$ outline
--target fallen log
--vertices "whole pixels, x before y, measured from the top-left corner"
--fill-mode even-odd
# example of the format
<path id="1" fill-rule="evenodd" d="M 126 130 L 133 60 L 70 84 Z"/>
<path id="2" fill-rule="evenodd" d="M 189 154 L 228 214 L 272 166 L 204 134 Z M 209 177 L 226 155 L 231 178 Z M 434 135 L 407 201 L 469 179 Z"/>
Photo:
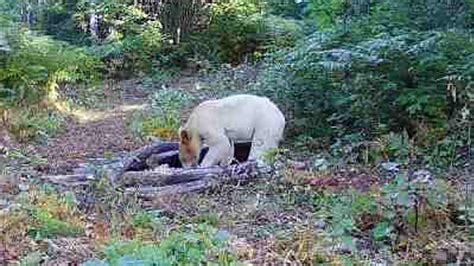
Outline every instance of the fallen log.
<path id="1" fill-rule="evenodd" d="M 42 181 L 58 185 L 68 186 L 71 187 L 84 185 L 88 185 L 91 181 L 96 179 L 93 176 L 84 174 L 73 174 L 69 175 L 59 175 L 41 176 L 40 178 Z"/>
<path id="2" fill-rule="evenodd" d="M 200 179 L 207 177 L 216 177 L 224 172 L 221 167 L 211 167 L 209 168 L 181 169 L 161 168 L 151 171 L 125 172 L 117 181 L 117 185 L 128 186 L 136 186 L 151 185 L 160 186 L 194 181 Z"/>
<path id="3" fill-rule="evenodd" d="M 179 159 L 179 142 L 157 142 L 142 148 L 136 151 L 131 153 L 131 155 L 122 162 L 122 167 L 118 170 L 110 174 L 110 178 L 114 185 L 118 178 L 127 172 L 132 172 L 142 171 L 154 168 L 160 165 L 164 165 L 165 164 L 172 168 L 182 168 L 182 165 Z M 235 143 L 234 148 L 235 152 L 234 156 L 237 162 L 241 163 L 247 161 L 251 146 L 251 143 Z M 208 151 L 207 146 L 201 150 L 199 162 L 201 162 Z"/>
<path id="4" fill-rule="evenodd" d="M 156 165 L 167 164 L 173 168 L 181 168 L 182 166 L 178 156 L 179 150 L 179 142 L 157 142 L 142 148 L 132 153 L 123 163 L 123 171 L 142 171 L 150 168 L 146 160 L 155 155 L 159 155 L 159 159 L 154 160 Z M 235 152 L 234 156 L 238 162 L 243 162 L 247 160 L 250 152 L 251 143 L 243 142 L 245 143 L 235 143 L 234 148 Z M 200 153 L 199 163 L 201 162 L 208 151 L 208 147 L 204 147 Z"/>
<path id="5" fill-rule="evenodd" d="M 168 152 L 173 151 L 177 151 L 179 148 L 179 144 L 176 142 L 158 142 L 146 146 L 135 151 L 130 154 L 121 164 L 122 164 L 121 168 L 116 171 L 110 174 L 109 178 L 111 179 L 112 183 L 124 173 L 127 171 L 142 171 L 148 169 L 147 160 L 150 157 L 155 154 L 159 154 Z M 172 164 L 176 164 L 178 162 L 170 161 L 176 158 L 173 156 L 169 158 L 162 158 L 164 164 L 166 160 L 169 160 L 165 163 Z"/>
<path id="6" fill-rule="evenodd" d="M 255 161 L 224 167 L 217 166 L 206 168 L 196 168 L 188 169 L 161 167 L 154 170 L 142 171 L 134 171 L 126 172 L 117 179 L 116 185 L 124 188 L 135 187 L 160 187 L 161 190 L 177 190 L 190 191 L 199 189 L 183 189 L 183 187 L 195 187 L 198 183 L 203 188 L 207 188 L 211 184 L 232 181 L 245 181 L 256 177 L 262 175 L 270 173 L 272 170 L 265 166 L 257 166 Z M 71 187 L 87 185 L 91 182 L 97 180 L 94 176 L 83 174 L 74 174 L 70 175 L 46 176 L 40 177 L 43 181 L 54 184 L 64 186 Z M 166 186 L 172 186 L 174 185 L 182 186 L 182 188 L 173 188 L 169 187 L 165 189 Z"/>
<path id="7" fill-rule="evenodd" d="M 211 180 L 205 179 L 207 180 L 199 180 L 181 184 L 177 185 L 164 186 L 160 187 L 150 187 L 128 188 L 124 191 L 128 195 L 133 195 L 139 198 L 146 199 L 151 200 L 149 199 L 164 197 L 174 195 L 179 195 L 187 193 L 195 192 L 199 192 L 211 187 L 215 184 Z"/>
<path id="8" fill-rule="evenodd" d="M 224 180 L 226 176 L 229 177 L 241 176 L 243 178 L 256 175 L 260 173 L 264 173 L 270 170 L 265 167 L 257 167 L 256 162 L 247 162 L 239 165 L 231 165 L 227 167 L 220 167 L 218 166 L 206 168 L 178 169 L 168 168 L 163 168 L 152 171 L 130 172 L 126 172 L 117 180 L 117 184 L 125 187 L 132 186 L 148 186 L 152 185 L 157 186 L 173 185 L 174 184 L 190 182 L 207 178 L 216 179 L 220 178 Z"/>
<path id="9" fill-rule="evenodd" d="M 128 194 L 132 194 L 145 199 L 174 195 L 193 192 L 200 192 L 219 184 L 223 183 L 242 182 L 246 182 L 264 175 L 271 173 L 272 169 L 264 166 L 257 166 L 256 162 L 249 162 L 239 165 L 232 165 L 224 168 L 218 167 L 194 169 L 178 171 L 174 170 L 167 174 L 156 172 L 139 173 L 137 172 L 130 172 L 123 176 L 126 185 L 135 185 L 124 190 Z"/>
<path id="10" fill-rule="evenodd" d="M 179 160 L 178 143 L 169 142 L 165 143 L 158 143 L 147 146 L 135 152 L 123 162 L 119 168 L 107 173 L 111 177 L 114 185 L 124 188 L 126 193 L 132 193 L 144 198 L 158 197 L 168 195 L 202 191 L 218 184 L 237 181 L 241 182 L 250 180 L 259 176 L 267 174 L 273 170 L 265 166 L 258 166 L 255 161 L 246 161 L 250 150 L 250 143 L 244 143 L 236 144 L 235 148 L 236 152 L 235 156 L 237 163 L 226 167 L 214 166 L 216 167 L 183 169 Z M 80 173 L 78 174 L 55 176 L 43 176 L 41 179 L 47 182 L 68 187 L 73 187 L 87 185 L 98 178 L 93 175 Z M 201 157 L 206 154 L 207 148 L 201 152 Z"/>

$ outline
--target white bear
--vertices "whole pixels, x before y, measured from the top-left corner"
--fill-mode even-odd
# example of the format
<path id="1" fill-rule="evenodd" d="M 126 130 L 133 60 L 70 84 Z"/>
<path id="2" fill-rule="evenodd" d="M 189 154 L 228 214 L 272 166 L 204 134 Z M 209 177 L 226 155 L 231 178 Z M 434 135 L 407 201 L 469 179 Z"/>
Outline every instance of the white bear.
<path id="1" fill-rule="evenodd" d="M 267 98 L 246 94 L 239 94 L 216 100 L 211 100 L 203 102 L 194 109 L 185 125 L 179 129 L 180 143 L 180 159 L 184 168 L 189 168 L 198 164 L 200 152 L 204 144 L 210 148 L 201 163 L 200 167 L 208 167 L 216 165 L 226 166 L 232 161 L 234 152 L 233 144 L 240 142 L 252 142 L 248 160 L 263 162 L 263 156 L 268 151 L 277 148 L 282 139 L 285 126 L 285 117 L 276 105 Z"/>

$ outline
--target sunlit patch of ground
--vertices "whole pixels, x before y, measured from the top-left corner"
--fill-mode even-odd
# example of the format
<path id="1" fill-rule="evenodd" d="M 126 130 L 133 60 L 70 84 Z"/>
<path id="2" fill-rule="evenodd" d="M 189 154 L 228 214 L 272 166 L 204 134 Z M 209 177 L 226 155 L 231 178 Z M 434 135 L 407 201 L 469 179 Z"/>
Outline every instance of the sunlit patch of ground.
<path id="1" fill-rule="evenodd" d="M 110 109 L 94 109 L 90 110 L 80 109 L 70 110 L 66 112 L 68 119 L 64 132 L 52 139 L 45 145 L 38 147 L 38 151 L 48 160 L 50 166 L 48 171 L 60 173 L 68 173 L 88 158 L 101 158 L 109 156 L 116 153 L 127 152 L 135 149 L 144 145 L 143 141 L 133 136 L 131 132 L 127 129 L 127 118 L 135 112 L 146 110 L 147 104 L 122 104 Z"/>
<path id="2" fill-rule="evenodd" d="M 75 118 L 78 122 L 82 124 L 86 123 L 95 122 L 102 120 L 111 119 L 109 118 L 126 115 L 133 112 L 146 110 L 147 104 L 132 104 L 128 105 L 124 104 L 126 105 L 121 105 L 116 107 L 112 109 L 104 110 L 83 110 L 77 109 L 70 112 L 68 114 Z"/>

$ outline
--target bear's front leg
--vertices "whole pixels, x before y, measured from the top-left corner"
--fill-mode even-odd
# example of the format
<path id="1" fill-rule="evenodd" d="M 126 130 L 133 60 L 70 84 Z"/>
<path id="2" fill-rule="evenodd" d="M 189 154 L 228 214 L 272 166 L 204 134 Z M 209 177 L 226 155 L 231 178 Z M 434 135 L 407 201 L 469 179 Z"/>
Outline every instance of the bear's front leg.
<path id="1" fill-rule="evenodd" d="M 209 149 L 200 166 L 203 167 L 209 167 L 219 165 L 225 166 L 229 164 L 233 156 L 233 148 L 228 138 L 225 135 L 216 137 L 213 141 L 209 143 Z"/>

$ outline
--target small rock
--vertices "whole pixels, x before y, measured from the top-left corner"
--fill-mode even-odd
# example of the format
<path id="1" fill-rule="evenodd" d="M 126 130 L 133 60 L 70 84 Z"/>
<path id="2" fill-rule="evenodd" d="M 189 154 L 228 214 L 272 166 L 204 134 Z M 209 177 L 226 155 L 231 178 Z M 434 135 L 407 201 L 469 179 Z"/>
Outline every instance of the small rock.
<path id="1" fill-rule="evenodd" d="M 414 172 L 412 176 L 412 182 L 417 183 L 431 184 L 435 181 L 434 180 L 430 172 L 426 170 L 419 170 L 415 172 Z"/>
<path id="2" fill-rule="evenodd" d="M 329 163 L 326 159 L 322 158 L 318 159 L 316 159 L 313 164 L 313 167 L 318 171 L 324 171 L 328 169 L 329 167 Z"/>
<path id="3" fill-rule="evenodd" d="M 307 168 L 307 164 L 304 162 L 294 161 L 290 161 L 290 164 L 293 169 L 300 171 L 306 170 Z"/>
<path id="4" fill-rule="evenodd" d="M 222 230 L 218 230 L 216 236 L 217 238 L 225 241 L 229 239 L 231 236 L 230 232 L 226 230 L 220 229 Z"/>
<path id="5" fill-rule="evenodd" d="M 251 244 L 247 242 L 244 238 L 240 238 L 233 236 L 231 236 L 230 244 L 233 251 L 234 250 L 239 256 L 244 257 L 250 258 L 255 255 L 255 251 Z M 243 264 L 246 265 L 248 264 Z"/>
<path id="6" fill-rule="evenodd" d="M 18 180 L 11 176 L 0 175 L 0 193 L 11 193 L 15 188 L 18 181 Z"/>
<path id="7" fill-rule="evenodd" d="M 387 163 L 382 163 L 381 166 L 384 170 L 391 172 L 398 172 L 399 170 L 400 164 L 392 162 L 385 162 Z"/>
<path id="8" fill-rule="evenodd" d="M 352 249 L 349 245 L 345 244 L 340 244 L 342 245 L 339 245 L 336 249 L 338 253 L 343 254 L 350 254 L 352 253 Z"/>
<path id="9" fill-rule="evenodd" d="M 435 259 L 437 263 L 441 263 L 443 264 L 447 262 L 448 258 L 448 253 L 444 250 L 438 250 L 435 255 L 434 258 Z"/>
<path id="10" fill-rule="evenodd" d="M 0 198 L 0 208 L 3 208 L 7 206 L 8 205 L 8 201 L 5 199 Z"/>
<path id="11" fill-rule="evenodd" d="M 317 229 L 321 229 L 321 230 L 325 229 L 327 224 L 326 223 L 324 220 L 319 220 L 315 222 L 315 226 Z"/>
<path id="12" fill-rule="evenodd" d="M 89 172 L 87 169 L 80 167 L 82 168 L 77 168 L 73 169 L 73 174 L 78 175 L 85 174 Z"/>
<path id="13" fill-rule="evenodd" d="M 147 165 L 150 169 L 154 169 L 160 166 L 161 156 L 158 155 L 160 154 L 153 154 L 146 159 L 146 163 Z"/>
<path id="14" fill-rule="evenodd" d="M 18 185 L 19 190 L 22 192 L 27 192 L 29 189 L 29 185 L 24 183 L 22 183 Z"/>
<path id="15" fill-rule="evenodd" d="M 16 210 L 20 209 L 21 207 L 21 205 L 16 203 L 15 204 L 11 204 L 6 206 L 5 207 L 0 209 L 0 215 L 4 215 Z"/>

